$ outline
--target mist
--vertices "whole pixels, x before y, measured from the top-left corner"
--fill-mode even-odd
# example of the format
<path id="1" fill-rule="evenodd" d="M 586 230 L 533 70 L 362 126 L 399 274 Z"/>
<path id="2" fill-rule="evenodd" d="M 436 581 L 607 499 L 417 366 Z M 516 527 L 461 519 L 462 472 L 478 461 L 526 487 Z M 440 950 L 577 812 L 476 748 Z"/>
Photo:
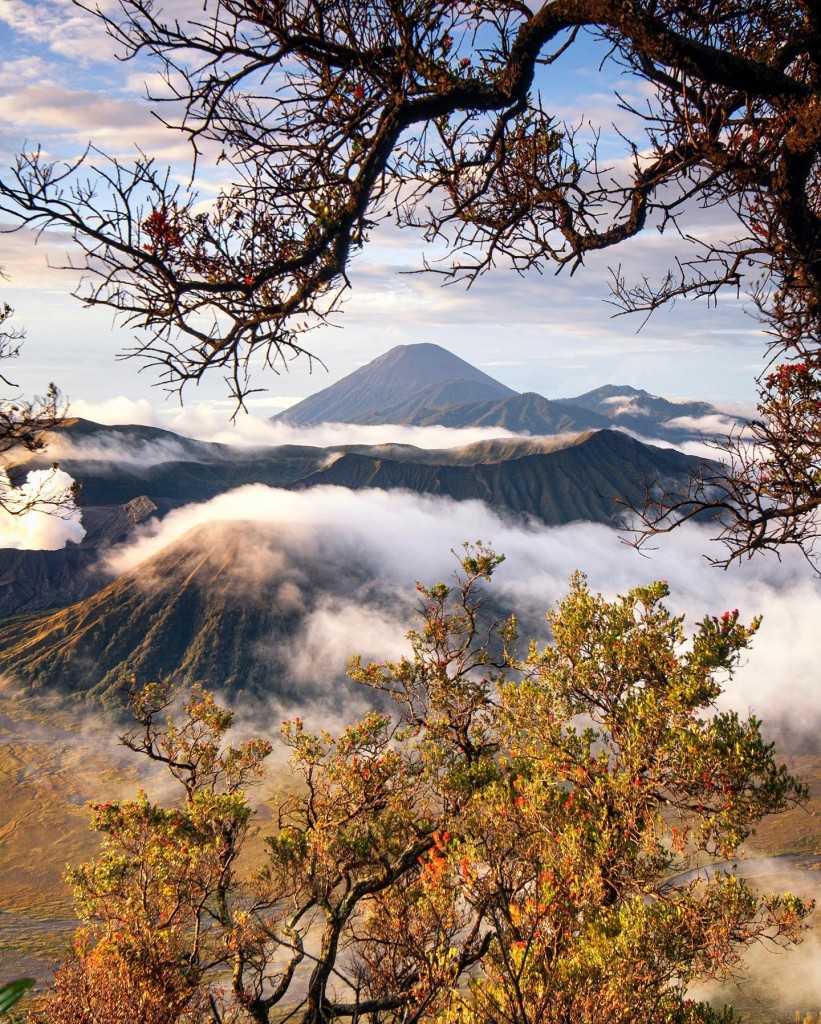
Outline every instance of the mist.
<path id="1" fill-rule="evenodd" d="M 803 1021 L 805 1011 L 818 1012 L 821 1001 L 819 997 L 819 964 L 821 960 L 821 935 L 819 931 L 819 910 L 815 909 L 807 922 L 809 930 L 798 946 L 783 948 L 771 942 L 758 942 L 746 951 L 740 973 L 736 978 L 703 982 L 691 987 L 689 993 L 692 998 L 708 1000 L 715 1005 L 738 1003 L 739 995 L 750 1003 L 753 1012 L 766 1014 L 767 1021 L 775 1019 L 774 1007 L 789 1008 L 797 1012 L 796 1021 Z M 821 882 L 818 877 L 817 858 L 787 858 L 755 859 L 751 879 L 758 889 L 765 892 L 791 892 L 806 900 L 821 901 Z M 739 873 L 746 874 L 743 860 L 739 866 Z M 748 1019 L 745 1005 L 742 1020 Z M 793 1019 L 791 1012 L 784 1022 Z M 811 866 L 817 870 L 807 870 Z"/>
<path id="2" fill-rule="evenodd" d="M 112 474 L 116 474 L 121 468 L 146 467 L 158 465 L 165 462 L 190 460 L 192 456 L 190 446 L 186 449 L 185 438 L 141 438 L 135 434 L 130 436 L 125 427 L 113 437 L 100 434 L 76 440 L 65 434 L 55 434 L 49 438 L 48 457 L 56 461 L 94 462 L 95 472 L 100 472 L 101 464 L 109 467 Z"/>
<path id="3" fill-rule="evenodd" d="M 452 428 L 441 426 L 410 426 L 402 424 L 362 425 L 346 423 L 323 423 L 316 426 L 305 427 L 258 419 L 249 416 L 238 419 L 236 425 L 227 427 L 220 415 L 192 409 L 191 414 L 181 414 L 171 420 L 170 429 L 200 440 L 238 445 L 300 445 L 327 447 L 345 444 L 364 444 L 375 445 L 387 443 L 407 444 L 422 448 L 452 448 L 498 437 L 515 437 L 515 433 L 500 427 L 478 427 Z"/>
<path id="4" fill-rule="evenodd" d="M 200 459 L 207 461 L 231 458 L 231 450 L 253 451 L 256 457 L 263 448 L 295 445 L 316 448 L 362 445 L 380 448 L 389 445 L 402 445 L 434 452 L 456 449 L 495 439 L 528 437 L 499 427 L 454 428 L 439 426 L 414 427 L 402 424 L 361 425 L 345 423 L 328 423 L 307 427 L 273 421 L 244 412 L 229 422 L 225 411 L 210 405 L 193 405 L 159 416 L 145 403 L 120 398 L 95 406 L 80 402 L 79 415 L 119 429 L 115 435 L 102 432 L 76 440 L 66 435 L 54 435 L 50 441 L 49 456 L 59 460 L 94 460 L 96 474 L 108 463 L 113 474 L 121 467 L 148 467 L 169 461 Z M 613 426 L 647 445 L 677 450 L 688 456 L 712 460 L 720 459 L 722 454 L 713 438 L 731 436 L 743 440 L 749 433 L 732 414 L 717 413 L 701 417 L 683 416 L 668 421 L 668 427 L 690 433 L 689 440 L 653 437 L 653 424 L 648 413 L 648 431 L 642 434 L 615 421 Z M 619 415 L 636 415 L 643 412 L 636 397 L 617 396 L 607 400 Z M 165 437 L 146 437 L 128 429 L 139 425 L 157 427 L 174 432 Z M 197 442 L 226 447 L 197 450 Z"/>
<path id="5" fill-rule="evenodd" d="M 159 415 L 146 403 L 119 398 L 97 405 L 81 402 L 72 404 L 72 413 L 108 425 L 141 425 L 159 427 L 195 440 L 244 447 L 295 445 L 327 447 L 345 444 L 373 444 L 394 443 L 407 444 L 422 448 L 451 448 L 499 437 L 514 437 L 515 433 L 500 427 L 453 428 L 441 426 L 410 426 L 402 424 L 361 425 L 346 423 L 325 423 L 308 427 L 292 425 L 242 412 L 231 422 L 226 410 L 207 405 L 194 404 Z M 100 453 L 101 457 L 116 458 L 114 447 Z"/>

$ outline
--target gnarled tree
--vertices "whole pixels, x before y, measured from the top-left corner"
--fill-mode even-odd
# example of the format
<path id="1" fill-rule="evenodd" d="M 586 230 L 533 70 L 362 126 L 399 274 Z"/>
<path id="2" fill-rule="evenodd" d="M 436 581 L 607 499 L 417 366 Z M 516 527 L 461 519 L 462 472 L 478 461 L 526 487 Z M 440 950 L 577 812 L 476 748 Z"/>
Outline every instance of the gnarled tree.
<path id="1" fill-rule="evenodd" d="M 573 271 L 592 251 L 613 248 L 651 225 L 680 232 L 681 248 L 674 267 L 657 281 L 630 282 L 615 274 L 616 299 L 626 310 L 647 311 L 686 294 L 714 298 L 721 289 L 748 287 L 771 336 L 771 359 L 807 364 L 814 376 L 821 358 L 821 91 L 821 11 L 816 0 L 706 0 L 556 0 L 543 4 L 452 0 L 214 0 L 186 18 L 149 0 L 121 0 L 117 15 L 75 0 L 104 22 L 126 58 L 150 53 L 168 75 L 170 124 L 189 136 L 200 162 L 218 153 L 228 181 L 208 208 L 146 158 L 129 167 L 91 151 L 73 167 L 49 164 L 38 154 L 24 156 L 0 187 L 0 208 L 37 227 L 56 225 L 73 232 L 84 253 L 83 301 L 111 306 L 144 332 L 135 352 L 162 366 L 164 380 L 175 387 L 220 367 L 239 399 L 249 390 L 248 367 L 255 354 L 268 363 L 305 353 L 302 332 L 332 315 L 348 286 L 348 265 L 378 219 L 391 215 L 446 243 L 452 259 L 439 270 L 451 278 L 473 279 L 501 261 L 523 271 L 552 264 Z M 541 70 L 572 55 L 588 32 L 606 44 L 605 64 L 615 64 L 646 85 L 647 107 L 631 111 L 635 130 L 616 169 L 601 165 L 596 150 L 551 112 L 549 92 L 539 91 Z M 809 441 L 801 449 L 814 465 L 801 476 L 800 495 L 760 484 L 759 459 L 728 460 L 726 499 L 718 507 L 732 539 L 728 559 L 795 539 L 811 554 L 821 496 L 816 452 Z M 791 445 L 770 413 L 771 390 L 765 380 L 756 438 L 764 461 L 791 459 Z M 714 205 L 732 213 L 730 238 L 705 244 L 687 234 L 692 211 Z M 611 133 L 609 116 L 592 134 Z M 613 111 L 625 105 L 614 92 Z"/>
<path id="2" fill-rule="evenodd" d="M 171 808 L 140 798 L 95 805 L 92 823 L 105 837 L 101 858 L 70 873 L 86 926 L 39 1012 L 42 1024 L 169 1024 L 232 1017 L 230 1006 L 243 1007 L 256 1024 L 290 1018 L 305 1024 L 368 1019 L 383 1024 L 630 1024 L 641 1019 L 673 1024 L 719 1024 L 732 1018 L 687 995 L 692 981 L 735 974 L 753 942 L 783 946 L 799 938 L 809 906 L 790 894 L 763 896 L 726 863 L 763 817 L 807 800 L 807 789 L 776 762 L 756 719 L 710 711 L 757 627 L 742 625 L 736 610 L 703 619 L 690 639 L 664 604 L 666 584 L 640 587 L 608 603 L 575 575 L 568 595 L 549 616 L 552 643 L 515 658 L 513 620 L 498 628 L 483 621 L 481 592 L 500 561 L 491 551 L 467 550 L 456 585 L 419 586 L 422 624 L 409 633 L 412 656 L 381 665 L 352 661 L 353 678 L 391 699 L 394 715 L 372 712 L 337 735 L 311 732 L 299 719 L 282 724 L 297 782 L 275 811 L 276 826 L 253 873 L 242 851 L 252 832 L 252 812 L 243 788 L 258 774 L 271 747 L 263 741 L 226 745 L 231 716 L 200 690 L 170 718 L 168 697 L 155 685 L 135 694 L 140 728 L 125 738 L 131 748 L 166 766 L 183 790 Z"/>

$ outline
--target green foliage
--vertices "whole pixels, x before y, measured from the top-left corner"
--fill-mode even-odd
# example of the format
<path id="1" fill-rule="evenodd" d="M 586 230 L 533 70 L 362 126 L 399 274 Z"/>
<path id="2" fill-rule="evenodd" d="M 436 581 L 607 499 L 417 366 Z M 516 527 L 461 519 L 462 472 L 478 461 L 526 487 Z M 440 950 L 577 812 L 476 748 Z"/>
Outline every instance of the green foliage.
<path id="1" fill-rule="evenodd" d="M 165 766 L 183 789 L 180 806 L 164 807 L 146 798 L 94 805 L 93 824 L 104 836 L 101 858 L 70 873 L 81 913 L 88 922 L 40 1015 L 47 1024 L 81 1024 L 85 1005 L 102 1024 L 136 1021 L 160 1024 L 240 1007 L 261 1024 L 286 1011 L 308 1024 L 334 1019 L 472 1024 L 629 1024 L 641 1018 L 673 1024 L 717 1024 L 733 1017 L 687 997 L 691 981 L 736 973 L 746 947 L 763 939 L 782 946 L 798 940 L 809 907 L 790 894 L 761 897 L 736 870 L 688 873 L 691 866 L 731 858 L 762 817 L 807 799 L 807 789 L 778 765 L 755 720 L 712 708 L 758 626 L 741 624 L 737 610 L 703 619 L 690 638 L 666 606 L 667 584 L 654 583 L 607 602 L 576 573 L 566 598 L 547 616 L 552 640 L 517 657 L 515 620 L 487 623 L 481 593 L 502 559 L 479 545 L 467 548 L 455 584 L 418 585 L 421 622 L 409 635 L 411 656 L 380 665 L 351 661 L 352 677 L 392 699 L 396 714 L 371 712 L 340 733 L 312 732 L 299 717 L 281 727 L 297 783 L 280 805 L 261 870 L 242 871 L 238 859 L 254 821 L 244 788 L 258 777 L 271 746 L 257 739 L 237 746 L 225 742 L 232 716 L 200 689 L 173 715 L 168 694 L 154 684 L 133 694 L 140 729 L 125 737 L 126 744 Z"/>
<path id="2" fill-rule="evenodd" d="M 0 986 L 0 1014 L 8 1014 L 9 1010 L 18 1002 L 24 993 L 34 985 L 34 979 L 30 978 L 22 978 Z"/>

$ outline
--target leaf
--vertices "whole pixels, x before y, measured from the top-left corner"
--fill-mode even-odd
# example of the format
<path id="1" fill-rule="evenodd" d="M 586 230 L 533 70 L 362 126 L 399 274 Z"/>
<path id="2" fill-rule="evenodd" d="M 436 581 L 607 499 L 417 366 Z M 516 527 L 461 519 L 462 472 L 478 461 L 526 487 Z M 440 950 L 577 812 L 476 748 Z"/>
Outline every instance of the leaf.
<path id="1" fill-rule="evenodd" d="M 33 987 L 35 983 L 34 979 L 30 978 L 22 978 L 0 987 L 0 1014 L 5 1014 L 22 996 L 25 991 Z"/>

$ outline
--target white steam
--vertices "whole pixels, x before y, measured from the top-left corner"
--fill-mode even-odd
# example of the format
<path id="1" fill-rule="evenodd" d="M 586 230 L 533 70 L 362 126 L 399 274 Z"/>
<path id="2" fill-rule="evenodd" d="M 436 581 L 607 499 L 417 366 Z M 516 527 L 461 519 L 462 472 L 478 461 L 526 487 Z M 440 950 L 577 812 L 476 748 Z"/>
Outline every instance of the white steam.
<path id="1" fill-rule="evenodd" d="M 21 487 L 12 487 L 5 469 L 0 468 L 0 548 L 39 550 L 55 550 L 63 548 L 68 542 L 79 543 L 86 533 L 81 521 L 81 513 L 74 501 L 72 494 L 73 478 L 62 470 L 55 468 L 30 471 Z"/>

